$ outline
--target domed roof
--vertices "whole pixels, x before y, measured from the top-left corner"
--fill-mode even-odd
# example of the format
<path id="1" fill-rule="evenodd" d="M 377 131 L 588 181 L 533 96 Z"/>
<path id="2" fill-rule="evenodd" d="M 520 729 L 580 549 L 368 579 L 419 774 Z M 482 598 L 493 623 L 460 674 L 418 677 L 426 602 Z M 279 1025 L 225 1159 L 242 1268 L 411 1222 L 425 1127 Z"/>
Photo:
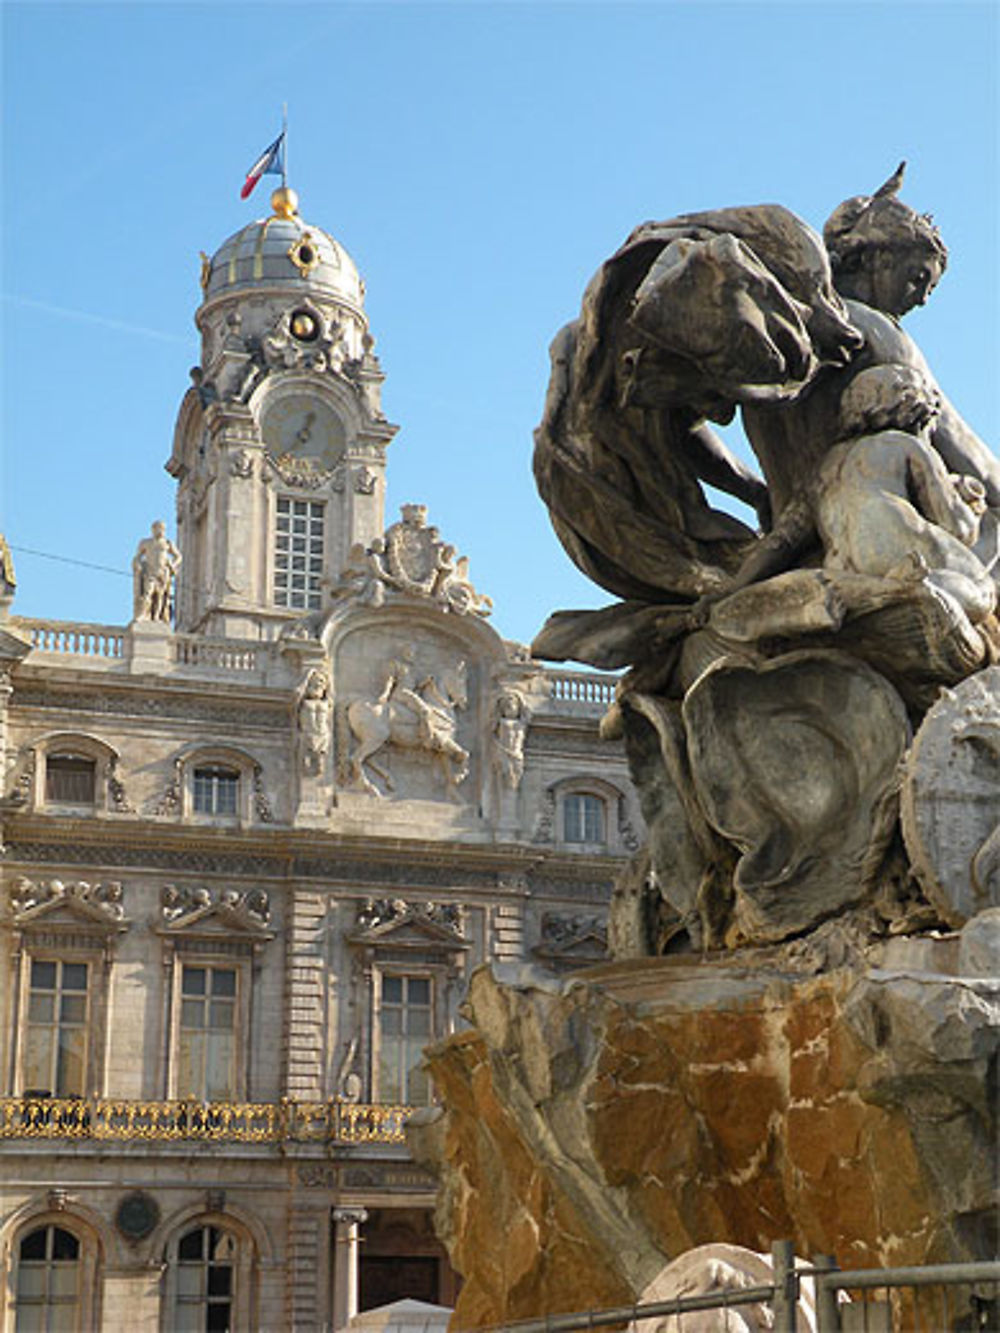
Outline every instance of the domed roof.
<path id="1" fill-rule="evenodd" d="M 359 307 L 363 304 L 363 286 L 355 264 L 343 247 L 326 232 L 304 221 L 297 213 L 297 197 L 294 191 L 282 188 L 272 194 L 273 215 L 250 223 L 225 241 L 210 260 L 206 260 L 202 279 L 205 302 L 229 293 L 264 286 L 286 286 L 307 293 L 340 297 Z"/>

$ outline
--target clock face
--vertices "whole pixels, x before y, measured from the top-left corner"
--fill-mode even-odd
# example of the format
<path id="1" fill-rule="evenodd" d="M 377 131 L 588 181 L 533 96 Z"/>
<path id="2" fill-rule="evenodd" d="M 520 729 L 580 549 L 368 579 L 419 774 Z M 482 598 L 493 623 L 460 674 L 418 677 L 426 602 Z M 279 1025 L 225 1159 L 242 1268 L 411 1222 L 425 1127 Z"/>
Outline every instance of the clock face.
<path id="1" fill-rule="evenodd" d="M 323 400 L 303 394 L 285 396 L 268 406 L 262 421 L 262 434 L 269 449 L 275 456 L 288 455 L 302 459 L 311 458 L 324 468 L 332 468 L 342 456 L 346 442 L 345 430 L 338 416 Z"/>

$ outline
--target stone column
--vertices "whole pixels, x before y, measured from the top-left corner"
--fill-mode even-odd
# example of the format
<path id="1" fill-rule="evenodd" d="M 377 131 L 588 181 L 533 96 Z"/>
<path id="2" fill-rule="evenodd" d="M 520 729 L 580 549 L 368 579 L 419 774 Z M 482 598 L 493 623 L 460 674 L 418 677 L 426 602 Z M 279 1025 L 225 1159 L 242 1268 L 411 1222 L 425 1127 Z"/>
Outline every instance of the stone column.
<path id="1" fill-rule="evenodd" d="M 352 1317 L 358 1313 L 358 1299 L 359 1227 L 369 1218 L 364 1208 L 338 1208 L 333 1209 L 333 1218 L 335 1226 L 334 1287 L 333 1330 L 343 1329 Z"/>

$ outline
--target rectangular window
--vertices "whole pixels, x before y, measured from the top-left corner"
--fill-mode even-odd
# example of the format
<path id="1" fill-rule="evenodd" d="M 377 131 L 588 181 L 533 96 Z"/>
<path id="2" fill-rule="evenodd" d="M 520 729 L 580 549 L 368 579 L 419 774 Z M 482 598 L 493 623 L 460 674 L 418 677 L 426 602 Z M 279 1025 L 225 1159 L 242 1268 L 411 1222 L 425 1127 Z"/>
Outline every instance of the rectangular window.
<path id="1" fill-rule="evenodd" d="M 427 1104 L 430 1099 L 430 1084 L 426 1073 L 420 1066 L 423 1049 L 433 1038 L 432 982 L 430 978 L 400 975 L 384 975 L 382 979 L 379 1021 L 378 1093 L 380 1102 L 413 1105 Z"/>
<path id="2" fill-rule="evenodd" d="M 193 1097 L 201 1101 L 229 1101 L 235 1098 L 236 1088 L 237 972 L 235 968 L 183 965 L 182 972 L 178 1052 L 177 1098 Z"/>
<path id="3" fill-rule="evenodd" d="M 279 497 L 277 504 L 274 569 L 275 604 L 292 609 L 313 610 L 321 607 L 321 583 L 323 572 L 324 526 L 324 505 L 318 502 Z"/>
<path id="4" fill-rule="evenodd" d="M 58 1097 L 81 1096 L 85 1094 L 88 1023 L 88 963 L 33 959 L 31 959 L 22 1084 L 25 1092 Z"/>
<path id="5" fill-rule="evenodd" d="M 605 839 L 604 826 L 604 802 L 599 797 L 588 794 L 569 794 L 564 799 L 564 838 L 566 842 L 578 843 L 603 844 Z"/>
<path id="6" fill-rule="evenodd" d="M 239 774 L 235 770 L 217 766 L 207 766 L 194 769 L 193 776 L 193 807 L 195 812 L 216 815 L 236 815 L 238 806 Z"/>
<path id="7" fill-rule="evenodd" d="M 52 754 L 47 756 L 45 765 L 46 799 L 50 802 L 85 805 L 93 805 L 96 791 L 96 762 L 92 759 L 69 754 Z"/>

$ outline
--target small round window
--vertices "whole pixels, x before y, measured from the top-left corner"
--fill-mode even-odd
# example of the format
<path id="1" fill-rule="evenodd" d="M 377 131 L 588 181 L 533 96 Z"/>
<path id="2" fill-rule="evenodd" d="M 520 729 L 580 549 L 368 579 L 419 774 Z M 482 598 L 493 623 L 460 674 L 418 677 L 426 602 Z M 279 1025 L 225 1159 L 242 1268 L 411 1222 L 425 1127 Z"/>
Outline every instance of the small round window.
<path id="1" fill-rule="evenodd" d="M 307 276 L 309 272 L 319 264 L 319 254 L 310 233 L 306 232 L 292 244 L 287 253 L 292 263 L 297 267 L 302 277 Z"/>
<path id="2" fill-rule="evenodd" d="M 305 342 L 315 341 L 319 333 L 318 322 L 312 314 L 305 310 L 297 310 L 291 315 L 290 328 L 292 334 L 298 341 Z"/>

